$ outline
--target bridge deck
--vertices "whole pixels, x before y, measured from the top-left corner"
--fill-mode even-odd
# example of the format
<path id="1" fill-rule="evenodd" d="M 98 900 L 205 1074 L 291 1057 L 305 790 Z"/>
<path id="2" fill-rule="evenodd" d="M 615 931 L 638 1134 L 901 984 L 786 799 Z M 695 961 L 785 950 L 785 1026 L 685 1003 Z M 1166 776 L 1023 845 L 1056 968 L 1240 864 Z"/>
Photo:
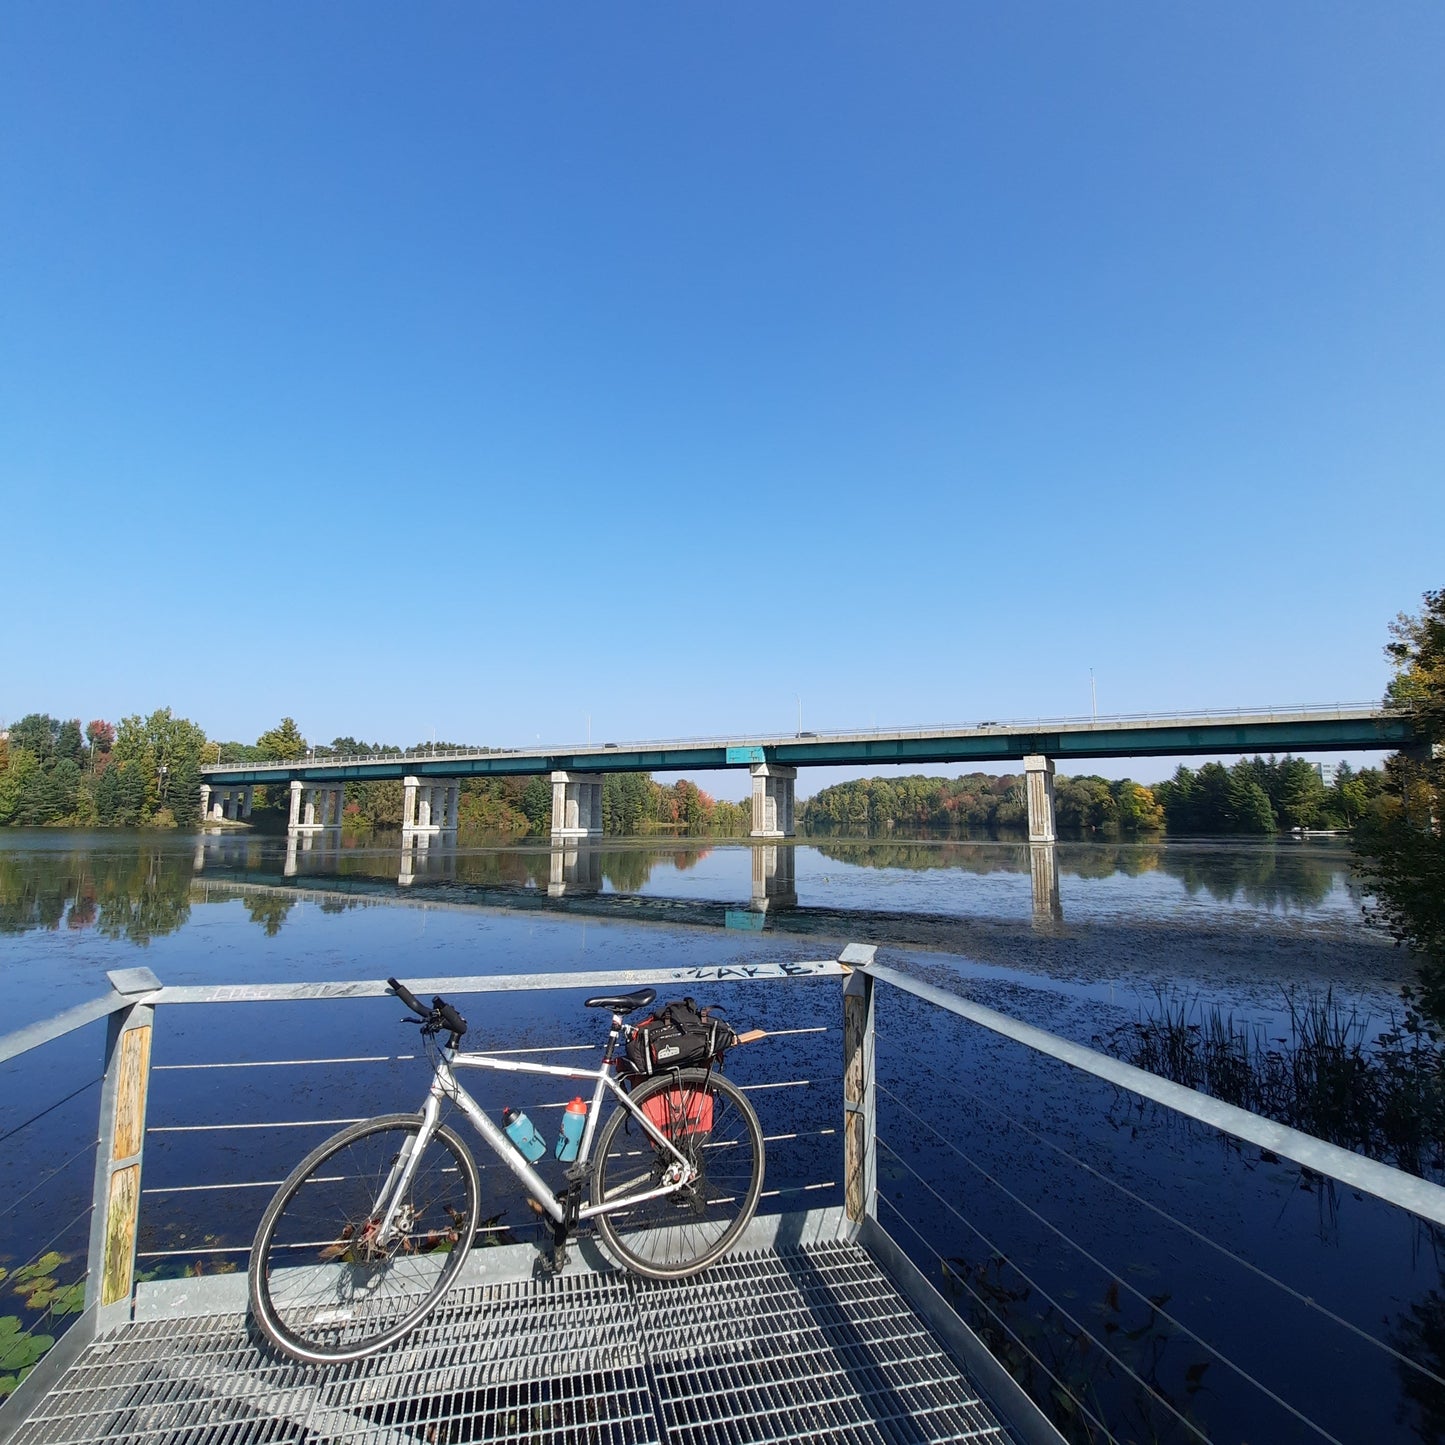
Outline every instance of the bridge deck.
<path id="1" fill-rule="evenodd" d="M 711 1445 L 715 1442 L 848 1441 L 964 1441 L 1002 1445 L 1011 1438 L 955 1362 L 866 1251 L 853 1242 L 826 1240 L 740 1252 L 695 1279 L 659 1284 L 614 1271 L 574 1267 L 557 1279 L 507 1278 L 485 1258 L 514 1251 L 480 1251 L 441 1308 L 403 1344 L 368 1361 L 325 1369 L 298 1365 L 258 1349 L 245 1323 L 239 1275 L 155 1288 L 138 1300 L 135 1321 L 89 1344 L 34 1408 L 14 1438 L 17 1445 L 257 1445 L 261 1442 L 351 1445 L 453 1445 L 473 1441 L 563 1445 Z"/>

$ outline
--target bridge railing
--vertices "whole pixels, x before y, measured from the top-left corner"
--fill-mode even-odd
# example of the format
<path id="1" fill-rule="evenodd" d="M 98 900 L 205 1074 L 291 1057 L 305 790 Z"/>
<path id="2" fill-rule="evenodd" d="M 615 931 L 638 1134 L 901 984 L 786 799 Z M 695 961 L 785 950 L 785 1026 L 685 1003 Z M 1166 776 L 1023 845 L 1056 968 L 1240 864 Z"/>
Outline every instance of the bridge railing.
<path id="1" fill-rule="evenodd" d="M 983 736 L 1046 732 L 1059 729 L 1082 730 L 1156 726 L 1162 723 L 1228 724 L 1235 721 L 1284 722 L 1305 718 L 1355 720 L 1365 716 L 1393 716 L 1377 702 L 1361 702 L 1175 711 L 1003 719 L 977 722 L 837 729 L 787 733 L 766 733 L 683 737 L 598 743 L 549 743 L 526 747 L 430 748 L 360 754 L 314 756 L 283 761 L 225 761 L 201 767 L 202 774 L 219 771 L 285 771 L 300 767 L 352 766 L 361 764 L 482 759 L 497 756 L 548 757 L 606 756 L 613 752 L 643 752 L 668 749 L 737 746 L 790 746 L 803 742 L 875 738 L 916 739 L 973 734 Z"/>

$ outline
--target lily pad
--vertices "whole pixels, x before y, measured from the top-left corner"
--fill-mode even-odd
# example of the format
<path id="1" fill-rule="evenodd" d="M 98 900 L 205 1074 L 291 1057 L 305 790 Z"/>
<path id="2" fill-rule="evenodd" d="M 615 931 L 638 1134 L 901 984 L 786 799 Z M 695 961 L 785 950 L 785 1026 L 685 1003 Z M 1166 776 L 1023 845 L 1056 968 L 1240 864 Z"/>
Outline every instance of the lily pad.
<path id="1" fill-rule="evenodd" d="M 14 1271 L 12 1279 L 17 1287 L 23 1283 L 34 1281 L 53 1274 L 65 1262 L 67 1257 L 55 1251 L 49 1251 L 32 1263 Z"/>
<path id="2" fill-rule="evenodd" d="M 85 1281 L 81 1280 L 69 1285 L 56 1288 L 49 1306 L 49 1313 L 53 1319 L 79 1313 L 84 1309 L 85 1293 Z"/>
<path id="3" fill-rule="evenodd" d="M 54 1338 L 47 1335 L 36 1335 L 13 1332 L 0 1336 L 0 1371 L 7 1373 L 22 1371 L 36 1363 L 54 1344 Z"/>

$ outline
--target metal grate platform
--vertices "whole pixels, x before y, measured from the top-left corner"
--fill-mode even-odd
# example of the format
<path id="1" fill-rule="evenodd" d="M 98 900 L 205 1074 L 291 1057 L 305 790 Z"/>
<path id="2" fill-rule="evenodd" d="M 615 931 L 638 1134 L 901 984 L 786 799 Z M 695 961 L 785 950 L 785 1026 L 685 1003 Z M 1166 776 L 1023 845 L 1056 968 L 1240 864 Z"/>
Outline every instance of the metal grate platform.
<path id="1" fill-rule="evenodd" d="M 555 1279 L 458 1286 L 431 1318 L 401 1345 L 365 1362 L 324 1369 L 296 1364 L 259 1349 L 238 1312 L 139 1321 L 90 1344 L 37 1405 L 15 1435 L 15 1445 L 461 1445 L 465 1442 L 516 1442 L 520 1445 L 740 1445 L 744 1442 L 973 1442 L 1003 1445 L 1011 1439 L 947 1353 L 863 1248 L 845 1241 L 737 1253 L 696 1279 L 662 1284 L 619 1273 L 576 1272 Z"/>

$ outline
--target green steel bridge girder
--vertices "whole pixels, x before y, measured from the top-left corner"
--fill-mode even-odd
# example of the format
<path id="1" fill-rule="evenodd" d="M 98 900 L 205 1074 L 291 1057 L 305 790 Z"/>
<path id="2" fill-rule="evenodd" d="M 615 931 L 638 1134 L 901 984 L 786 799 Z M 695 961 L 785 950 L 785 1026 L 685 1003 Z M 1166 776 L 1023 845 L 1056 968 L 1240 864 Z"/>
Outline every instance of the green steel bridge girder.
<path id="1" fill-rule="evenodd" d="M 767 762 L 796 767 L 990 763 L 1018 761 L 1030 754 L 1044 754 L 1060 764 L 1109 758 L 1320 752 L 1391 751 L 1411 746 L 1417 740 L 1407 717 L 1378 715 L 1216 722 L 1162 721 L 1157 725 L 1059 727 L 1052 730 L 975 730 L 919 736 L 849 735 L 763 742 Z M 547 775 L 556 770 L 589 773 L 710 771 L 746 765 L 727 761 L 728 744 L 707 742 L 563 752 L 498 752 L 445 758 L 393 757 L 329 764 L 323 760 L 301 760 L 288 766 L 214 765 L 202 769 L 203 781 L 215 785 L 361 782 L 365 781 Z"/>

